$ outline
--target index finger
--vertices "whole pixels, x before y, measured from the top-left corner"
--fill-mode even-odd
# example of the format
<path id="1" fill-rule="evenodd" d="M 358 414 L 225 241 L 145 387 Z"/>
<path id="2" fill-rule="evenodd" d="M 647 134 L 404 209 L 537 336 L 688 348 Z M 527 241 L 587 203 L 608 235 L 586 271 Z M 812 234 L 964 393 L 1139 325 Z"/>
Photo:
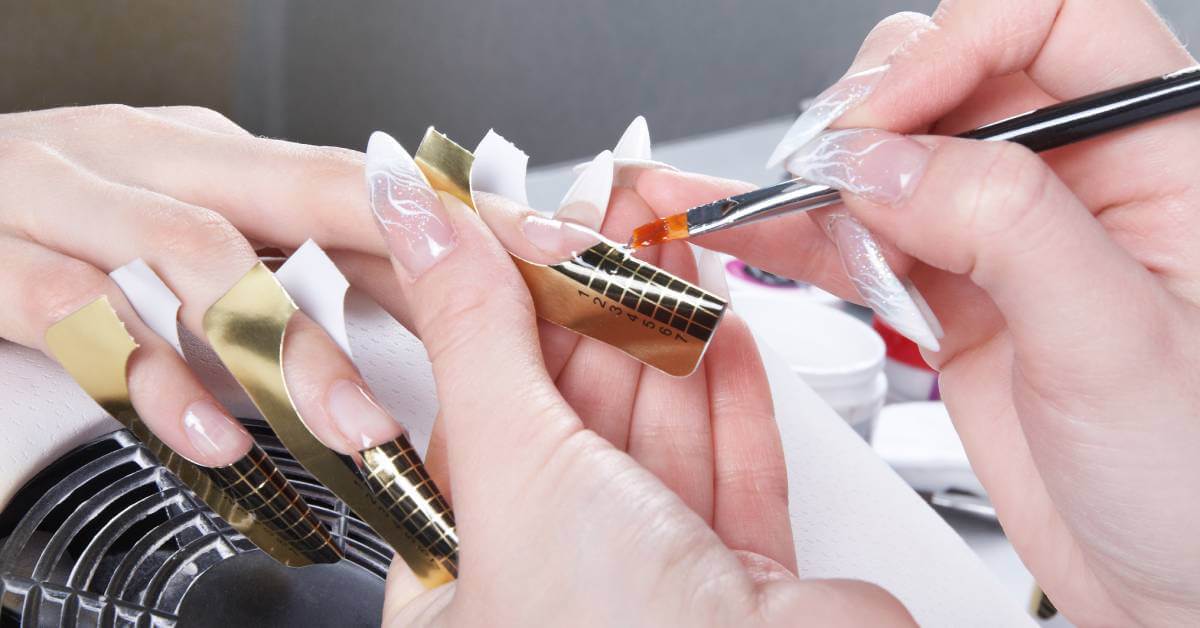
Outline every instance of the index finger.
<path id="1" fill-rule="evenodd" d="M 838 126 L 883 128 L 895 131 L 913 131 L 941 118 L 963 102 L 987 79 L 1023 71 L 1045 92 L 1059 101 L 1074 98 L 1179 69 L 1195 62 L 1147 2 L 1123 0 L 1008 0 L 964 1 L 944 0 L 933 17 L 936 28 L 927 29 L 891 56 L 886 74 L 865 101 L 842 117 Z"/>

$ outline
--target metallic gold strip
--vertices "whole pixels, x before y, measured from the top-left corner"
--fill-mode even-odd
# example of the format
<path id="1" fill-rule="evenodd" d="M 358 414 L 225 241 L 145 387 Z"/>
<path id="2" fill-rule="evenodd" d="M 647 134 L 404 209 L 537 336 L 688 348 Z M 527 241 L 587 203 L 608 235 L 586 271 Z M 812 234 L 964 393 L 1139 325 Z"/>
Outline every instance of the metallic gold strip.
<path id="1" fill-rule="evenodd" d="M 257 517 L 253 511 L 239 505 L 236 495 L 213 480 L 222 471 L 202 467 L 183 458 L 154 435 L 135 411 L 129 397 L 126 370 L 129 357 L 138 346 L 105 297 L 101 297 L 48 328 L 45 338 L 50 351 L 62 366 L 99 405 L 140 439 L 165 467 L 172 471 L 210 508 L 269 555 L 285 565 L 304 566 L 319 562 L 333 562 L 341 557 L 335 547 L 332 554 L 326 549 L 316 552 L 309 552 Z M 291 518 L 302 518 L 314 523 L 328 537 L 328 532 L 315 519 L 306 503 L 300 500 L 291 506 Z M 269 459 L 257 460 L 256 467 L 279 473 Z"/>
<path id="2" fill-rule="evenodd" d="M 393 441 L 362 451 L 361 456 L 367 476 L 366 481 L 372 492 L 381 503 L 388 504 L 394 519 L 400 521 L 409 536 L 450 573 L 457 576 L 458 542 L 453 514 L 406 435 L 402 435 Z"/>
<path id="3" fill-rule="evenodd" d="M 413 494 L 406 492 L 375 492 L 355 460 L 328 449 L 306 427 L 288 393 L 282 365 L 282 354 L 287 324 L 298 308 L 267 267 L 259 262 L 205 313 L 204 326 L 208 340 L 225 365 L 269 423 L 280 440 L 304 467 L 341 499 L 397 551 L 425 586 L 434 587 L 454 579 L 454 571 L 444 563 L 453 552 L 434 554 L 411 534 L 402 521 L 416 510 L 438 511 L 429 497 L 415 501 L 411 506 L 401 500 Z M 457 552 L 457 537 L 446 536 L 447 543 L 451 540 Z M 452 519 L 442 518 L 452 529 Z"/>
<path id="4" fill-rule="evenodd" d="M 255 443 L 248 454 L 240 460 L 225 467 L 207 469 L 213 481 L 245 507 L 259 520 L 270 525 L 274 531 L 315 562 L 324 563 L 337 562 L 343 557 L 329 532 L 304 501 L 296 489 L 261 448 Z"/>
<path id="5" fill-rule="evenodd" d="M 569 261 L 549 266 L 535 264 L 519 258 L 513 258 L 528 285 L 539 316 L 555 324 L 614 346 L 642 362 L 675 376 L 686 376 L 696 369 L 728 305 L 723 299 L 656 267 L 637 259 L 616 243 L 605 240 Z M 473 208 L 470 187 L 471 153 L 430 127 L 414 157 L 435 189 L 451 194 Z"/>

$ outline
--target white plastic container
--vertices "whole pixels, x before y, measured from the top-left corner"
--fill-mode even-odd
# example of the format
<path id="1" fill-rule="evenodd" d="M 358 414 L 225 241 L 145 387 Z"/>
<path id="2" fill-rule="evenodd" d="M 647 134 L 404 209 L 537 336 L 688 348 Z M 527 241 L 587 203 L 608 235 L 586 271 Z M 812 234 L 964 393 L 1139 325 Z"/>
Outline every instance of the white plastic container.
<path id="1" fill-rule="evenodd" d="M 868 441 L 887 394 L 887 378 L 883 371 L 885 348 L 883 341 L 871 327 L 845 312 L 823 305 L 757 295 L 739 294 L 734 298 L 733 307 L 763 339 L 782 355 L 796 375 L 803 380 L 859 433 Z"/>

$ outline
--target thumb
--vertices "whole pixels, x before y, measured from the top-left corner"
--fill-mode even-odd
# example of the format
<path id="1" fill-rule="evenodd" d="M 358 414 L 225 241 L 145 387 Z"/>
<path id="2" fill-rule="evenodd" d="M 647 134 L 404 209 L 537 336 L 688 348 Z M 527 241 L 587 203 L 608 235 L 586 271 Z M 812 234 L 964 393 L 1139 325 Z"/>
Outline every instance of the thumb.
<path id="1" fill-rule="evenodd" d="M 1150 274 L 1111 239 L 1101 224 L 1036 154 L 1015 144 L 928 137 L 914 139 L 878 130 L 848 130 L 825 134 L 788 162 L 801 176 L 842 189 L 847 207 L 864 223 L 908 253 L 934 267 L 966 276 L 985 290 L 1003 314 L 1019 357 L 1038 357 L 1021 363 L 1023 369 L 1045 369 L 1046 380 L 1060 382 L 1080 364 L 1094 364 L 1095 338 L 1106 338 L 1105 350 L 1137 355 L 1146 349 L 1143 334 L 1154 313 L 1173 311 L 1161 305 L 1167 296 Z M 954 356 L 943 354 L 937 358 L 942 364 Z"/>
<path id="2" fill-rule="evenodd" d="M 510 258 L 474 212 L 452 196 L 435 194 L 409 154 L 390 137 L 377 131 L 370 139 L 365 164 L 372 211 L 393 259 L 415 328 L 431 358 L 447 440 L 447 453 L 457 520 L 466 551 L 469 529 L 476 517 L 497 516 L 496 508 L 513 503 L 524 484 L 565 438 L 581 428 L 579 419 L 564 402 L 546 372 L 538 342 L 535 313 L 528 290 Z"/>

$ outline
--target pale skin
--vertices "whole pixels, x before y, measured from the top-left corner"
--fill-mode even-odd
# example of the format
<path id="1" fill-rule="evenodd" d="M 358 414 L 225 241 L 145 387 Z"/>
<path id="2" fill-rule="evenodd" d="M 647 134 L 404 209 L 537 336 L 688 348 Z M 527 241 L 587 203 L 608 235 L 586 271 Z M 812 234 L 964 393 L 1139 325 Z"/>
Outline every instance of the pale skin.
<path id="1" fill-rule="evenodd" d="M 910 141 L 893 135 L 892 156 L 924 153 L 924 173 L 896 199 L 869 199 L 847 191 L 845 207 L 889 245 L 892 267 L 915 281 L 946 328 L 941 351 L 924 354 L 940 373 L 942 393 L 972 462 L 1021 558 L 1062 612 L 1078 625 L 1194 625 L 1200 618 L 1200 547 L 1193 532 L 1200 520 L 1195 497 L 1200 491 L 1200 401 L 1194 381 L 1200 315 L 1197 267 L 1200 193 L 1196 177 L 1200 114 L 1188 113 L 1040 156 L 1020 148 L 922 136 Z M 902 133 L 952 134 L 1023 111 L 1180 69 L 1196 63 L 1145 3 L 1129 0 L 944 2 L 932 19 L 910 14 L 888 18 L 868 37 L 851 72 L 889 62 L 888 72 L 871 96 L 836 122 L 838 127 L 874 127 Z M 738 255 L 775 272 L 817 282 L 850 297 L 836 258 L 809 217 L 799 216 L 704 239 L 699 243 Z M 661 216 L 744 189 L 745 184 L 655 171 L 641 176 L 636 189 Z M 848 166 L 848 177 L 864 186 L 887 180 L 888 164 L 876 157 Z"/>
<path id="2" fill-rule="evenodd" d="M 505 251 L 475 216 L 446 201 L 458 243 L 418 278 L 396 273 L 368 210 L 361 153 L 255 138 L 214 112 L 190 108 L 95 107 L 0 115 L 0 286 L 20 307 L 0 312 L 0 337 L 38 348 L 50 323 L 106 293 L 143 347 L 131 368 L 133 402 L 165 441 L 207 464 L 228 462 L 194 449 L 183 432 L 182 407 L 208 395 L 169 348 L 141 325 L 104 273 L 141 255 L 183 300 L 182 323 L 196 333 L 204 310 L 253 263 L 252 241 L 290 249 L 314 237 L 350 277 L 422 337 L 433 360 L 442 412 L 429 463 L 455 506 L 462 543 L 461 577 L 454 585 L 423 593 L 400 563 L 393 569 L 383 621 L 390 625 L 457 625 L 485 616 L 491 624 L 702 625 L 904 625 L 912 622 L 902 605 L 879 588 L 856 582 L 796 580 L 782 458 L 762 368 L 744 325 L 734 316 L 724 323 L 698 375 L 673 381 L 609 348 L 535 321 L 527 293 Z M 1200 544 L 1195 540 L 1200 401 L 1190 380 L 1200 319 L 1197 269 L 1196 115 L 1181 116 L 1039 158 L 1019 149 L 924 137 L 913 140 L 931 150 L 924 176 L 902 201 L 882 204 L 848 194 L 846 208 L 883 239 L 894 269 L 915 281 L 945 325 L 942 351 L 927 356 L 941 371 L 943 391 L 968 453 L 1020 555 L 1062 611 L 1078 625 L 1188 625 L 1200 618 Z M 1145 5 L 1133 0 L 946 2 L 932 21 L 912 14 L 886 20 L 870 35 L 854 65 L 859 69 L 889 62 L 892 67 L 869 99 L 837 122 L 905 133 L 949 134 L 1040 105 L 1175 70 L 1194 63 Z M 851 295 L 835 251 L 816 224 L 802 216 L 711 238 L 701 244 L 741 255 L 752 263 Z M 356 449 L 329 421 L 323 395 L 333 381 L 362 380 L 321 330 L 301 319 L 289 347 L 289 383 L 317 435 L 342 452 Z M 615 190 L 603 231 L 620 240 L 637 223 L 747 188 L 742 183 L 648 170 L 631 190 Z M 649 253 L 662 265 L 688 277 L 695 271 L 686 248 Z"/>

